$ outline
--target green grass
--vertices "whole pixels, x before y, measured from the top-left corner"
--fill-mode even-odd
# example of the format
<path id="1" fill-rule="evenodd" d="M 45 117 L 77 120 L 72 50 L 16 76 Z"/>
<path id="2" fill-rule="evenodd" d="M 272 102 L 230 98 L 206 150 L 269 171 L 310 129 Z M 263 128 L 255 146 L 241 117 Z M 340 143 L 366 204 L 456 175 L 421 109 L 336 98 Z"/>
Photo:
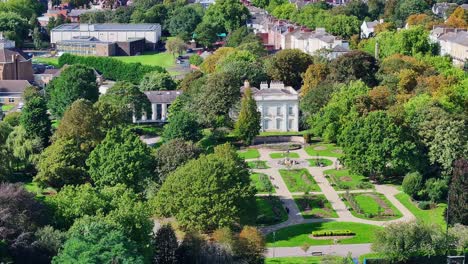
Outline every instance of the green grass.
<path id="1" fill-rule="evenodd" d="M 310 166 L 313 167 L 318 167 L 317 162 L 321 163 L 322 164 L 324 165 L 322 166 L 329 166 L 333 165 L 333 161 L 332 161 L 328 159 L 322 158 L 317 159 L 319 160 L 315 159 L 307 159 L 307 162 L 308 160 Z"/>
<path id="2" fill-rule="evenodd" d="M 6 112 L 14 108 L 14 105 L 2 105 L 1 109 L 2 109 L 3 112 Z"/>
<path id="3" fill-rule="evenodd" d="M 155 124 L 133 124 L 129 127 L 131 127 L 132 131 L 139 135 L 148 135 L 155 136 L 162 135 L 164 128 L 163 130 L 163 126 L 159 126 Z"/>
<path id="4" fill-rule="evenodd" d="M 324 258 L 325 257 L 312 256 L 309 256 L 305 257 L 286 257 L 270 258 L 266 258 L 265 260 L 265 264 L 319 264 L 324 262 L 322 262 Z M 327 260 L 335 259 L 337 260 L 341 258 L 337 257 L 327 256 Z"/>
<path id="5" fill-rule="evenodd" d="M 246 159 L 250 159 L 259 158 L 260 156 L 260 154 L 258 150 L 254 148 L 248 148 L 250 149 L 239 151 L 237 152 L 240 157 Z"/>
<path id="6" fill-rule="evenodd" d="M 29 183 L 24 183 L 24 188 L 28 191 L 35 194 L 37 198 L 44 198 L 45 194 L 46 193 L 48 192 L 52 193 L 56 193 L 56 191 L 55 189 L 51 187 L 43 188 L 39 186 L 36 182 L 27 182 Z"/>
<path id="7" fill-rule="evenodd" d="M 280 200 L 277 196 L 265 196 L 261 197 L 256 197 L 257 217 L 257 225 L 262 226 L 272 225 L 286 221 L 288 218 L 287 212 L 285 210 Z"/>
<path id="8" fill-rule="evenodd" d="M 282 177 L 290 192 L 297 192 L 316 191 L 320 191 L 319 187 L 314 179 L 306 169 L 296 169 L 292 170 L 279 170 Z"/>
<path id="9" fill-rule="evenodd" d="M 122 61 L 128 63 L 138 63 L 138 62 L 144 65 L 156 66 L 160 66 L 164 68 L 169 68 L 174 66 L 175 64 L 175 59 L 172 54 L 164 52 L 165 53 L 151 52 L 146 52 L 141 55 L 135 56 L 116 56 L 112 58 L 114 58 Z"/>
<path id="10" fill-rule="evenodd" d="M 58 57 L 37 57 L 33 59 L 33 62 L 37 63 L 41 63 L 55 66 L 56 67 L 60 66 L 59 65 L 58 61 Z"/>
<path id="11" fill-rule="evenodd" d="M 338 215 L 332 207 L 330 203 L 325 197 L 324 195 L 310 195 L 310 198 L 308 200 L 304 198 L 306 196 L 293 196 L 295 202 L 299 208 L 304 218 L 338 218 Z"/>
<path id="12" fill-rule="evenodd" d="M 301 136 L 307 133 L 308 132 L 306 129 L 305 131 L 293 132 L 294 131 L 284 132 L 262 132 L 258 135 L 261 136 Z"/>
<path id="13" fill-rule="evenodd" d="M 425 210 L 419 209 L 415 203 L 411 201 L 411 198 L 407 194 L 402 192 L 394 196 L 399 201 L 410 211 L 414 214 L 417 219 L 425 223 L 430 224 L 435 224 L 440 226 L 445 229 L 446 225 L 444 213 L 446 206 L 447 205 L 442 203 L 437 205 L 437 207 L 433 209 Z"/>
<path id="14" fill-rule="evenodd" d="M 288 154 L 287 154 L 284 152 L 275 152 L 277 153 L 273 153 L 269 154 L 270 158 L 275 159 L 279 159 L 288 157 L 291 158 L 298 158 L 300 157 L 298 153 L 292 152 L 291 152 Z"/>
<path id="15" fill-rule="evenodd" d="M 60 120 L 55 120 L 57 119 L 53 120 L 52 121 L 52 125 L 51 123 L 52 128 L 57 129 L 60 123 Z"/>
<path id="16" fill-rule="evenodd" d="M 327 157 L 342 157 L 343 155 L 341 148 L 338 147 L 334 144 L 328 143 L 330 144 L 322 143 L 314 143 L 309 146 L 305 147 L 305 150 L 308 154 L 309 155 L 314 157 L 319 156 L 319 158 L 324 156 Z"/>
<path id="17" fill-rule="evenodd" d="M 250 177 L 252 185 L 254 185 L 258 193 L 269 193 L 268 190 L 271 190 L 271 193 L 275 193 L 276 192 L 275 189 L 269 180 L 268 175 L 261 173 L 254 173 L 250 175 Z M 265 180 L 261 181 L 262 176 Z"/>
<path id="18" fill-rule="evenodd" d="M 372 243 L 374 239 L 374 232 L 382 228 L 378 226 L 364 224 L 347 222 L 326 222 L 322 223 L 313 223 L 296 225 L 277 230 L 275 236 L 275 241 L 273 244 L 273 234 L 271 233 L 266 237 L 268 247 L 292 247 L 301 246 L 305 243 L 312 245 L 330 245 L 334 243 L 333 239 L 313 239 L 309 237 L 313 231 L 328 230 L 341 230 L 339 229 L 349 230 L 357 234 L 356 236 L 349 238 L 339 240 L 339 244 L 349 244 Z"/>
<path id="19" fill-rule="evenodd" d="M 385 256 L 380 253 L 373 252 L 371 253 L 364 254 L 360 256 L 359 257 L 359 263 L 364 263 L 364 259 L 380 259 L 385 258 L 383 257 Z"/>
<path id="20" fill-rule="evenodd" d="M 361 210 L 360 214 L 356 210 L 351 210 L 351 213 L 355 216 L 359 218 L 373 220 L 389 220 L 401 218 L 402 216 L 401 212 L 382 194 L 378 193 L 362 193 L 358 194 L 350 194 L 354 199 L 358 205 Z M 381 208 L 380 211 L 382 215 L 378 217 L 379 211 L 379 207 L 381 207 L 375 198 L 370 195 L 379 197 L 386 205 L 391 211 L 386 216 L 384 213 L 385 209 Z M 349 201 L 345 200 L 345 204 L 351 208 Z"/>
<path id="21" fill-rule="evenodd" d="M 251 161 L 247 162 L 248 166 L 253 169 L 266 169 L 271 168 L 267 165 L 266 161 L 258 160 L 254 161 Z"/>
<path id="22" fill-rule="evenodd" d="M 375 187 L 367 180 L 369 179 L 365 177 L 357 174 L 351 173 L 349 169 L 343 170 L 338 170 L 332 169 L 324 171 L 324 175 L 331 175 L 329 179 L 332 186 L 337 190 L 345 190 L 366 189 L 372 189 Z"/>

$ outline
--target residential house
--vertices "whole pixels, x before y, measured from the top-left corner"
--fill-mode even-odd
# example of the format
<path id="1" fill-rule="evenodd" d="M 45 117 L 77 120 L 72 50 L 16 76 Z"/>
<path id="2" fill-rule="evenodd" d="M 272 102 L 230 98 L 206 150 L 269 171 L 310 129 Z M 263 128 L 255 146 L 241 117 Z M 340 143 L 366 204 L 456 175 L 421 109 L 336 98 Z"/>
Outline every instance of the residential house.
<path id="1" fill-rule="evenodd" d="M 362 24 L 360 28 L 361 30 L 361 35 L 360 33 L 361 38 L 369 38 L 374 36 L 375 27 L 379 24 L 383 23 L 383 20 L 377 21 L 379 20 L 375 20 L 370 22 L 364 21 Z"/>
<path id="2" fill-rule="evenodd" d="M 457 7 L 458 6 L 456 3 L 452 3 L 443 2 L 439 3 L 435 3 L 432 8 L 432 12 L 437 16 L 442 18 L 447 19 L 447 11 L 453 8 L 453 9 Z"/>
<path id="3" fill-rule="evenodd" d="M 34 83 L 38 86 L 42 88 L 46 87 L 52 80 L 60 75 L 62 71 L 62 69 L 45 69 L 44 71 L 40 73 L 34 74 Z"/>
<path id="4" fill-rule="evenodd" d="M 0 80 L 0 104 L 9 105 L 21 105 L 22 103 L 22 96 L 25 89 L 31 85 L 28 81 L 24 80 Z"/>
<path id="5" fill-rule="evenodd" d="M 162 90 L 158 91 L 148 91 L 144 92 L 148 98 L 151 103 L 152 112 L 151 116 L 145 113 L 144 113 L 141 119 L 142 120 L 138 120 L 134 115 L 133 120 L 134 123 L 146 123 L 163 122 L 167 122 L 169 108 L 172 103 L 178 96 L 182 94 L 182 90 Z"/>
<path id="6" fill-rule="evenodd" d="M 297 92 L 292 87 L 283 85 L 284 83 L 276 81 L 272 81 L 269 86 L 267 82 L 262 82 L 259 89 L 250 86 L 249 82 L 245 81 L 244 86 L 240 88 L 242 93 L 246 88 L 250 88 L 257 105 L 258 110 L 261 114 L 261 131 L 268 132 L 276 132 L 299 131 L 299 97 Z"/>
<path id="7" fill-rule="evenodd" d="M 27 59 L 16 50 L 6 48 L 2 48 L 0 51 L 0 80 L 25 80 L 32 81 L 34 80 L 33 73 L 32 64 L 31 60 Z"/>
<path id="8" fill-rule="evenodd" d="M 467 29 L 461 29 L 438 27 L 434 27 L 430 35 L 430 39 L 440 45 L 440 55 L 447 55 L 451 57 L 454 65 L 463 66 L 465 62 L 468 58 L 468 34 Z"/>

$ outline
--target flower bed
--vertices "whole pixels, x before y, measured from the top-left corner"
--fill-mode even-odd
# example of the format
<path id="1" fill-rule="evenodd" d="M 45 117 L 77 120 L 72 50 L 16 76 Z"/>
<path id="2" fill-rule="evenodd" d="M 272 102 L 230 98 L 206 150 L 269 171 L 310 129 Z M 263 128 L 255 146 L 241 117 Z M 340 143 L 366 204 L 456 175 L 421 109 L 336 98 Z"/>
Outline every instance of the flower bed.
<path id="1" fill-rule="evenodd" d="M 334 236 L 351 236 L 355 235 L 355 233 L 349 230 L 326 230 L 322 231 L 316 231 L 312 232 L 312 235 L 315 237 Z"/>

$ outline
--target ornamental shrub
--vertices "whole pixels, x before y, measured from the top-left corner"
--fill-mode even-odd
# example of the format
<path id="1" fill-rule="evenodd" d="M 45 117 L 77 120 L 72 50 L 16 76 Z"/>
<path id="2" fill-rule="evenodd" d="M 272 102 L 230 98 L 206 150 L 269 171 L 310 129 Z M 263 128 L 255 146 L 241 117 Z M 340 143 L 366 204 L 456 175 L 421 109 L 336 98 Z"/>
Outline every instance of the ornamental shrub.
<path id="1" fill-rule="evenodd" d="M 404 178 L 402 183 L 402 187 L 405 193 L 406 193 L 414 198 L 421 189 L 422 187 L 422 175 L 418 172 L 414 172 L 412 173 L 408 173 Z"/>
<path id="2" fill-rule="evenodd" d="M 355 233 L 349 230 L 324 230 L 322 231 L 313 231 L 312 234 L 314 237 L 333 236 L 350 236 L 355 235 Z"/>

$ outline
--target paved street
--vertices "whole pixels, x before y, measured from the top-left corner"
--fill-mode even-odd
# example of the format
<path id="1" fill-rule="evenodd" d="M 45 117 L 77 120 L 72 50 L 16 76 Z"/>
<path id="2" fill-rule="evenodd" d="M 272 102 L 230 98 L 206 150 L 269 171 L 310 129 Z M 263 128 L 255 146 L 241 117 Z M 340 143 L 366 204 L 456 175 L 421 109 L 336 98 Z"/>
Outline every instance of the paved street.
<path id="1" fill-rule="evenodd" d="M 299 247 L 284 247 L 270 248 L 269 247 L 265 257 L 284 257 L 305 256 L 320 255 L 318 254 L 328 255 L 347 256 L 350 251 L 353 257 L 355 257 L 372 252 L 371 249 L 371 244 L 350 244 L 348 245 L 337 245 L 315 246 L 311 246 L 306 253 Z"/>

